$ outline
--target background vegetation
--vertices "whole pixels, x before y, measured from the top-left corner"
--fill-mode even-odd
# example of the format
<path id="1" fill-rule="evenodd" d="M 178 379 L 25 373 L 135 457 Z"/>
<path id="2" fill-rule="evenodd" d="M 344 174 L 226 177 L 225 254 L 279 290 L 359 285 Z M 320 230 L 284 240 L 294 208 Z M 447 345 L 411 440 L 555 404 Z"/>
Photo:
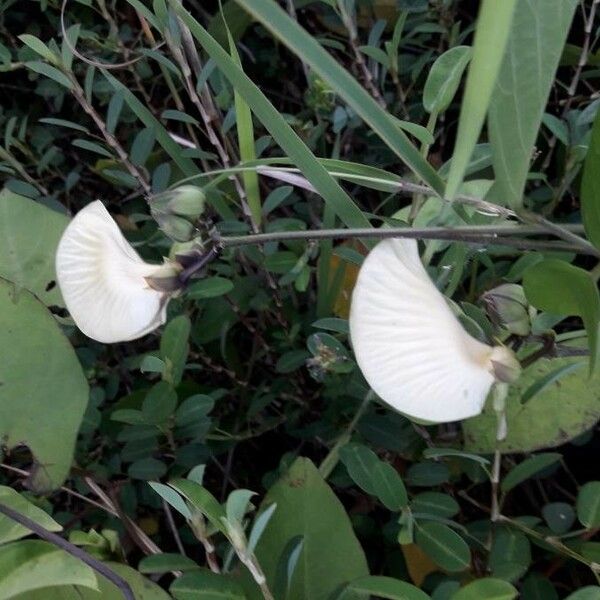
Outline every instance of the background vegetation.
<path id="1" fill-rule="evenodd" d="M 275 598 L 279 600 L 374 597 L 417 599 L 600 599 L 600 484 L 597 464 L 600 382 L 596 367 L 599 322 L 600 166 L 598 0 L 286 0 L 243 0 L 216 2 L 70 0 L 3 0 L 0 4 L 0 175 L 4 181 L 0 199 L 0 439 L 4 448 L 0 480 L 0 599 L 119 599 L 132 590 L 137 599 Z M 490 520 L 496 422 L 492 408 L 463 423 L 422 427 L 374 399 L 353 360 L 347 322 L 351 290 L 369 242 L 345 240 L 270 242 L 228 249 L 169 306 L 169 323 L 160 331 L 128 344 L 102 345 L 84 337 L 69 318 L 54 278 L 54 251 L 71 214 L 100 197 L 137 250 L 150 262 L 220 236 L 387 225 L 445 229 L 423 245 L 424 262 L 470 332 L 483 340 L 501 339 L 518 351 L 526 370 L 511 391 L 498 492 L 501 514 Z M 185 183 L 203 187 L 207 208 L 199 215 L 174 214 L 168 193 Z M 515 240 L 504 243 L 489 231 L 513 223 Z M 43 541 L 9 517 L 12 510 L 30 519 Z M 92 569 L 74 556 L 79 548 L 92 558 Z M 48 530 L 71 544 L 59 551 Z M 458 236 L 452 227 L 478 227 Z"/>

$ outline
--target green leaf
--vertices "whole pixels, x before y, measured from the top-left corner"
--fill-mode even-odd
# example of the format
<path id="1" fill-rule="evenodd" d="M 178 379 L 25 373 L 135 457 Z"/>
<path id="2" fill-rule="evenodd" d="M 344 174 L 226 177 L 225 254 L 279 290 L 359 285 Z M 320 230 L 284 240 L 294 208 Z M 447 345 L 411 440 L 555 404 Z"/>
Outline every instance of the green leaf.
<path id="1" fill-rule="evenodd" d="M 134 461 L 129 467 L 128 474 L 131 478 L 146 481 L 153 479 L 158 479 L 162 477 L 166 474 L 167 470 L 165 463 L 152 457 L 147 457 Z"/>
<path id="2" fill-rule="evenodd" d="M 278 560 L 289 542 L 294 538 L 303 537 L 303 545 L 298 562 L 292 576 L 290 588 L 286 600 L 325 600 L 341 585 L 356 578 L 369 575 L 365 557 L 344 508 L 311 461 L 304 458 L 298 458 L 287 473 L 269 490 L 264 501 L 266 507 L 276 502 L 277 507 L 256 547 L 256 555 L 267 577 L 267 581 L 272 588 L 276 578 Z M 248 598 L 262 598 L 259 592 L 255 591 Z"/>
<path id="3" fill-rule="evenodd" d="M 152 355 L 145 355 L 140 364 L 140 373 L 160 373 L 162 374 L 165 370 L 166 366 L 164 361 L 156 356 Z"/>
<path id="4" fill-rule="evenodd" d="M 452 596 L 452 600 L 514 600 L 518 595 L 518 591 L 509 583 L 500 579 L 490 578 L 482 578 L 474 581 L 461 588 Z"/>
<path id="5" fill-rule="evenodd" d="M 437 492 L 430 491 L 420 493 L 414 497 L 410 505 L 412 513 L 423 513 L 441 517 L 442 518 L 451 518 L 460 511 L 460 507 L 454 498 L 448 494 Z"/>
<path id="6" fill-rule="evenodd" d="M 490 104 L 488 126 L 492 149 L 494 172 L 497 177 L 490 197 L 495 201 L 516 208 L 521 208 L 523 193 L 532 158 L 535 143 L 551 87 L 555 81 L 555 74 L 578 0 L 526 0 L 518 3 L 518 10 L 515 10 L 506 51 Z"/>
<path id="7" fill-rule="evenodd" d="M 521 600 L 558 600 L 558 594 L 550 581 L 542 575 L 535 573 L 531 573 L 523 582 L 521 589 Z"/>
<path id="8" fill-rule="evenodd" d="M 521 483 L 532 477 L 539 472 L 559 461 L 563 456 L 559 453 L 542 453 L 528 458 L 514 467 L 503 479 L 501 483 L 501 490 L 506 493 Z"/>
<path id="9" fill-rule="evenodd" d="M 27 540 L 10 543 L 0 547 L 0 598 L 8 600 L 22 594 L 50 586 L 69 584 L 97 589 L 97 581 L 93 570 L 83 562 L 51 544 L 37 540 Z"/>
<path id="10" fill-rule="evenodd" d="M 197 281 L 191 285 L 187 293 L 190 298 L 195 299 L 205 299 L 217 297 L 230 293 L 233 289 L 233 283 L 228 279 L 217 276 L 213 276 Z"/>
<path id="11" fill-rule="evenodd" d="M 171 384 L 166 381 L 160 381 L 153 386 L 148 393 L 145 398 L 142 405 L 142 415 L 145 422 L 149 424 L 156 425 L 164 424 L 167 420 L 174 412 L 177 404 L 177 395 Z"/>
<path id="12" fill-rule="evenodd" d="M 145 574 L 158 574 L 167 573 L 171 571 L 186 571 L 199 569 L 198 564 L 188 557 L 177 553 L 163 553 L 161 554 L 156 554 L 144 557 L 140 562 L 138 566 L 139 572 Z"/>
<path id="13" fill-rule="evenodd" d="M 380 107 L 377 103 L 353 77 L 325 51 L 315 38 L 310 35 L 294 20 L 290 18 L 284 10 L 271 0 L 236 0 L 267 29 L 294 53 L 329 85 L 413 171 L 439 194 L 443 192 L 443 186 L 440 178 L 431 166 L 397 126 L 390 114 Z M 507 0 L 507 4 L 513 4 L 515 0 Z M 249 102 L 250 106 L 254 106 L 253 102 Z M 291 153 L 287 151 L 288 155 L 292 157 Z M 268 129 L 268 124 L 263 122 Z"/>
<path id="14" fill-rule="evenodd" d="M 4 189 L 0 194 L 0 276 L 32 292 L 45 304 L 49 306 L 53 305 L 64 306 L 55 275 L 54 256 L 61 236 L 69 222 L 69 218 L 28 198 L 23 197 Z"/>
<path id="15" fill-rule="evenodd" d="M 88 386 L 75 352 L 50 313 L 35 297 L 25 290 L 15 291 L 13 285 L 0 278 L 0 383 L 0 437 L 7 448 L 26 444 L 34 456 L 37 464 L 30 483 L 34 490 L 41 491 L 59 487 L 69 472 L 76 438 L 88 401 Z"/>
<path id="16" fill-rule="evenodd" d="M 207 418 L 209 412 L 213 409 L 215 402 L 213 398 L 209 396 L 201 394 L 197 394 L 187 398 L 181 403 L 176 412 L 175 420 L 175 424 L 180 427 L 190 426 L 196 426 L 198 422 Z"/>
<path id="17" fill-rule="evenodd" d="M 56 532 L 62 530 L 62 526 L 59 524 L 44 511 L 28 500 L 21 494 L 9 487 L 5 486 L 0 486 L 0 503 L 9 507 L 40 525 L 45 529 L 49 531 Z M 30 530 L 4 515 L 0 515 L 0 544 L 2 544 L 16 540 L 31 534 Z"/>
<path id="18" fill-rule="evenodd" d="M 432 522 L 421 525 L 417 525 L 415 542 L 426 555 L 435 563 L 440 567 L 450 572 L 458 572 L 466 570 L 470 565 L 471 557 L 469 547 L 460 535 L 459 535 L 448 526 L 437 522 Z"/>
<path id="19" fill-rule="evenodd" d="M 127 87 L 114 77 L 108 71 L 100 69 L 116 92 L 122 93 L 125 101 L 131 110 L 146 127 L 152 129 L 156 135 L 156 139 L 165 152 L 168 154 L 186 176 L 190 177 L 196 175 L 198 170 L 193 161 L 183 156 L 182 150 L 176 142 L 172 139 L 167 131 L 148 109 Z"/>
<path id="20" fill-rule="evenodd" d="M 427 461 L 417 463 L 413 463 L 409 468 L 405 477 L 408 483 L 413 486 L 430 487 L 443 484 L 449 479 L 450 473 L 447 465 L 441 462 Z"/>
<path id="21" fill-rule="evenodd" d="M 73 86 L 71 80 L 60 70 L 46 63 L 39 61 L 25 62 L 25 66 L 29 69 L 50 79 L 62 86 L 70 90 Z"/>
<path id="22" fill-rule="evenodd" d="M 312 154 L 308 148 L 258 88 L 235 63 L 223 49 L 193 17 L 185 10 L 177 0 L 169 0 L 177 13 L 189 28 L 193 35 L 215 62 L 225 76 L 252 109 L 254 113 L 284 151 L 302 172 L 323 198 L 325 202 L 330 203 L 344 224 L 350 227 L 369 227 L 370 223 L 353 201 Z"/>
<path id="23" fill-rule="evenodd" d="M 585 364 L 581 358 L 540 359 L 524 370 L 518 381 L 511 385 L 507 401 L 507 438 L 498 446 L 502 452 L 530 452 L 538 449 L 561 445 L 592 427 L 600 417 L 600 374 L 596 373 L 590 381 L 584 368 L 572 369 L 524 402 L 522 398 L 535 384 L 560 368 L 576 364 Z M 496 417 L 490 402 L 482 414 L 463 423 L 465 449 L 476 453 L 492 453 L 495 448 Z M 554 283 L 552 288 L 559 290 Z"/>
<path id="24" fill-rule="evenodd" d="M 19 596 L 14 600 L 123 600 L 123 592 L 104 577 L 97 574 L 98 591 L 76 586 L 61 586 L 46 588 Z M 136 600 L 172 600 L 171 596 L 157 585 L 130 567 L 120 563 L 107 562 L 107 565 L 110 569 L 128 582 L 134 594 Z"/>
<path id="25" fill-rule="evenodd" d="M 94 153 L 107 158 L 113 158 L 113 155 L 106 148 L 99 144 L 88 140 L 82 139 L 77 139 L 72 141 L 73 146 L 75 146 Z"/>
<path id="26" fill-rule="evenodd" d="M 189 123 L 194 125 L 199 126 L 199 122 L 193 117 L 186 113 L 176 110 L 168 109 L 163 111 L 161 117 L 166 120 L 175 120 L 180 122 Z"/>
<path id="27" fill-rule="evenodd" d="M 598 248 L 600 248 L 600 111 L 597 111 L 592 130 L 591 139 L 584 165 L 581 189 L 581 207 L 583 222 L 586 234 L 590 241 Z"/>
<path id="28" fill-rule="evenodd" d="M 167 502 L 173 508 L 179 512 L 186 520 L 191 518 L 191 512 L 182 496 L 174 489 L 168 485 L 157 482 L 148 482 L 148 485 Z"/>
<path id="29" fill-rule="evenodd" d="M 236 489 L 230 493 L 227 499 L 225 507 L 227 520 L 232 523 L 239 523 L 241 524 L 248 508 L 251 497 L 257 494 L 251 490 L 243 489 Z"/>
<path id="30" fill-rule="evenodd" d="M 401 478 L 395 469 L 390 465 L 380 460 L 375 453 L 365 446 L 357 444 L 349 444 L 340 449 L 340 458 L 354 481 L 366 492 L 379 498 L 382 503 L 390 510 L 396 511 L 407 505 L 407 493 Z"/>
<path id="31" fill-rule="evenodd" d="M 114 135 L 121 113 L 124 101 L 123 94 L 117 91 L 110 99 L 107 111 L 106 122 L 106 128 L 109 133 Z"/>
<path id="32" fill-rule="evenodd" d="M 454 148 L 445 194 L 446 199 L 452 200 L 460 187 L 482 128 L 496 82 L 501 63 L 509 36 L 516 0 L 504 0 L 500 2 L 493 0 L 482 0 L 476 30 L 472 57 L 469 69 L 464 97 L 462 103 L 457 136 Z"/>
<path id="33" fill-rule="evenodd" d="M 578 494 L 576 507 L 578 519 L 586 528 L 591 529 L 600 527 L 600 481 L 593 481 L 587 483 L 581 487 Z"/>
<path id="34" fill-rule="evenodd" d="M 566 597 L 565 600 L 600 600 L 600 586 L 587 586 L 580 589 Z"/>
<path id="35" fill-rule="evenodd" d="M 84 126 L 78 123 L 73 122 L 68 120 L 57 118 L 52 118 L 49 117 L 45 118 L 40 118 L 39 122 L 57 126 L 72 129 L 86 133 L 89 133 L 89 130 Z"/>
<path id="36" fill-rule="evenodd" d="M 196 572 L 185 573 L 174 581 L 169 590 L 173 597 L 177 600 L 245 600 L 246 597 L 240 585 L 231 577 L 227 575 L 213 573 L 206 569 L 202 569 Z"/>
<path id="37" fill-rule="evenodd" d="M 339 600 L 344 600 L 345 597 L 354 598 L 355 596 L 350 594 L 369 594 L 377 597 L 392 600 L 427 600 L 431 597 L 415 586 L 400 580 L 384 576 L 367 576 L 352 581 L 337 598 Z"/>
<path id="38" fill-rule="evenodd" d="M 191 321 L 187 315 L 181 315 L 169 321 L 163 332 L 160 344 L 160 355 L 166 366 L 163 378 L 174 386 L 179 385 L 184 371 L 189 351 L 189 344 L 188 342 L 191 329 Z"/>
<path id="39" fill-rule="evenodd" d="M 136 165 L 143 166 L 149 158 L 155 143 L 156 138 L 154 130 L 148 127 L 145 127 L 139 131 L 134 140 L 131 147 L 130 156 L 131 161 Z"/>
<path id="40" fill-rule="evenodd" d="M 497 577 L 504 580 L 515 582 L 523 576 L 527 571 L 531 563 L 531 546 L 529 540 L 522 532 L 506 528 L 498 528 L 495 533 L 489 559 L 489 568 L 493 576 Z"/>
<path id="41" fill-rule="evenodd" d="M 467 46 L 457 46 L 450 49 L 437 58 L 430 70 L 426 81 L 423 93 L 423 104 L 426 112 L 439 114 L 444 112 L 450 105 L 458 89 L 463 73 L 471 58 L 471 48 Z"/>
<path id="42" fill-rule="evenodd" d="M 223 533 L 227 534 L 224 523 L 227 518 L 225 511 L 213 495 L 206 489 L 192 480 L 178 479 L 169 482 L 169 485 L 187 499 L 190 504 L 204 515 L 211 523 L 216 528 Z"/>
<path id="43" fill-rule="evenodd" d="M 55 65 L 59 63 L 59 57 L 49 49 L 47 45 L 38 38 L 29 34 L 20 34 L 18 37 L 23 43 L 49 62 Z"/>
<path id="44" fill-rule="evenodd" d="M 290 251 L 279 251 L 265 257 L 264 264 L 264 268 L 274 273 L 284 274 L 294 268 L 300 258 L 294 253 Z"/>
<path id="45" fill-rule="evenodd" d="M 281 355 L 277 361 L 276 366 L 276 371 L 280 373 L 290 373 L 305 365 L 306 360 L 311 356 L 306 350 L 291 350 Z"/>
<path id="46" fill-rule="evenodd" d="M 596 369 L 598 361 L 600 339 L 598 335 L 598 331 L 600 320 L 600 296 L 595 282 L 588 272 L 578 267 L 557 259 L 548 259 L 531 266 L 524 272 L 523 283 L 524 291 L 529 302 L 537 308 L 558 315 L 570 316 L 575 315 L 582 317 L 588 336 L 588 343 L 590 351 L 590 375 Z"/>
<path id="47" fill-rule="evenodd" d="M 277 504 L 272 504 L 264 509 L 256 518 L 252 527 L 251 532 L 248 538 L 248 545 L 247 543 L 248 552 L 253 553 L 257 544 L 273 514 L 277 508 Z"/>
<path id="48" fill-rule="evenodd" d="M 575 520 L 575 512 L 570 504 L 562 502 L 552 502 L 545 505 L 542 510 L 542 514 L 545 520 L 552 532 L 558 535 L 562 535 L 568 532 L 571 528 Z"/>
<path id="49" fill-rule="evenodd" d="M 242 162 L 251 161 L 256 158 L 255 147 L 254 130 L 251 110 L 240 93 L 234 89 L 234 96 L 237 133 L 240 152 L 240 158 Z M 250 210 L 253 221 L 257 226 L 260 225 L 262 214 L 261 201 L 258 174 L 254 171 L 244 171 L 242 176 Z M 231 57 L 240 69 L 242 69 L 242 64 L 235 43 L 226 24 Z"/>

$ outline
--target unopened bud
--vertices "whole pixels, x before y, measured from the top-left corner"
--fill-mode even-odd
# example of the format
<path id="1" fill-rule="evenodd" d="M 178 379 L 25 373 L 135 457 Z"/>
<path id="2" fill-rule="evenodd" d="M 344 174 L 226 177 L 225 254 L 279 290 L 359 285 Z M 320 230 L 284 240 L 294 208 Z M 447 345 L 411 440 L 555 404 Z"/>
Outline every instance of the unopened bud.
<path id="1" fill-rule="evenodd" d="M 492 350 L 490 358 L 491 369 L 493 374 L 497 381 L 505 383 L 514 383 L 519 377 L 521 373 L 521 365 L 513 352 L 508 348 L 504 346 L 495 346 Z"/>
<path id="2" fill-rule="evenodd" d="M 189 241 L 194 236 L 194 226 L 188 221 L 182 217 L 153 210 L 152 215 L 157 222 L 160 228 L 167 236 L 176 241 L 181 242 Z"/>
<path id="3" fill-rule="evenodd" d="M 203 189 L 197 186 L 191 185 L 182 185 L 175 189 L 170 195 L 170 199 L 168 205 L 168 209 L 173 213 L 177 215 L 196 218 L 204 212 L 206 195 Z"/>
<path id="4" fill-rule="evenodd" d="M 494 324 L 505 329 L 510 333 L 521 336 L 526 336 L 530 333 L 531 327 L 531 323 L 528 304 L 522 286 L 515 284 L 508 283 L 499 286 L 485 293 L 482 298 L 487 312 L 490 318 Z"/>

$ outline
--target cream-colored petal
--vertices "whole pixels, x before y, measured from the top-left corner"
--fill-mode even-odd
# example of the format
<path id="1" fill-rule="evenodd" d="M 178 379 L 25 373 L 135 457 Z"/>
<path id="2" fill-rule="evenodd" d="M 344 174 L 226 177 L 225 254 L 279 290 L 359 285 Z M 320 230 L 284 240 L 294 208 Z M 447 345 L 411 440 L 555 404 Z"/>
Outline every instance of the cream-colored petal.
<path id="1" fill-rule="evenodd" d="M 432 422 L 449 422 L 467 418 L 481 413 L 488 393 L 495 379 L 491 371 L 491 347 L 476 340 L 465 331 L 429 277 L 419 258 L 417 241 L 409 239 L 389 239 L 381 242 L 369 253 L 362 266 L 353 292 L 350 317 L 351 339 L 358 364 L 368 383 L 381 399 L 400 412 L 420 420 Z"/>
<path id="2" fill-rule="evenodd" d="M 169 297 L 163 292 L 153 290 L 147 283 L 144 277 L 161 275 L 165 266 L 145 263 L 126 240 L 117 225 L 101 202 L 96 200 L 84 208 L 74 217 L 61 238 L 56 255 L 56 269 L 58 282 L 67 307 L 77 326 L 89 337 L 101 342 L 110 343 L 135 339 L 144 335 L 165 322 L 166 308 Z"/>

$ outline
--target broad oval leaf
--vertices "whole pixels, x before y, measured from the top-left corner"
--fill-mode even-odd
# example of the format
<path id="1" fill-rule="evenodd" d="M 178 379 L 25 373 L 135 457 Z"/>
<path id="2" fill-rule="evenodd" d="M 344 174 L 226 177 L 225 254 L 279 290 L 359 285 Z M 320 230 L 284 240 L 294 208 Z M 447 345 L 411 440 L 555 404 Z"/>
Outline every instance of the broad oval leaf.
<path id="1" fill-rule="evenodd" d="M 593 481 L 587 483 L 580 488 L 577 500 L 576 509 L 579 520 L 586 528 L 590 529 L 600 527 L 600 481 Z"/>
<path id="2" fill-rule="evenodd" d="M 542 453 L 528 458 L 513 468 L 503 479 L 501 483 L 501 488 L 504 493 L 509 491 L 524 481 L 534 476 L 534 475 L 559 461 L 563 456 L 559 453 Z"/>
<path id="3" fill-rule="evenodd" d="M 97 575 L 98 591 L 89 588 L 62 585 L 42 589 L 17 596 L 14 600 L 123 600 L 123 592 L 104 577 Z M 172 600 L 171 596 L 156 584 L 144 577 L 134 569 L 124 564 L 108 562 L 107 566 L 115 573 L 128 582 L 133 592 L 135 600 Z"/>
<path id="4" fill-rule="evenodd" d="M 256 555 L 266 575 L 270 588 L 274 589 L 277 576 L 278 561 L 290 541 L 299 536 L 303 537 L 303 545 L 293 573 L 287 600 L 325 600 L 341 585 L 349 581 L 369 574 L 365 556 L 355 535 L 345 510 L 311 461 L 304 458 L 298 458 L 287 473 L 270 489 L 264 501 L 265 507 L 275 502 L 277 506 L 256 547 Z M 263 597 L 249 581 L 245 591 L 252 600 Z"/>
<path id="5" fill-rule="evenodd" d="M 189 346 L 188 341 L 191 329 L 191 321 L 187 315 L 181 315 L 168 322 L 161 337 L 160 346 L 160 355 L 166 366 L 163 377 L 167 381 L 173 385 L 177 386 L 181 381 L 189 350 Z"/>
<path id="6" fill-rule="evenodd" d="M 169 590 L 172 596 L 177 600 L 244 600 L 245 596 L 243 590 L 239 584 L 229 576 L 224 574 L 216 574 L 211 572 L 206 569 L 202 569 L 197 571 L 186 573 L 174 581 Z"/>
<path id="7" fill-rule="evenodd" d="M 559 380 L 554 380 L 526 401 L 522 399 L 532 387 L 560 368 L 583 363 L 581 358 L 560 358 L 556 359 L 541 359 L 525 369 L 516 383 L 511 386 L 507 400 L 507 438 L 498 446 L 502 452 L 527 452 L 561 445 L 594 426 L 600 416 L 600 374 L 596 373 L 590 380 L 584 368 L 566 370 Z M 463 423 L 465 450 L 478 453 L 493 453 L 496 446 L 496 416 L 489 402 L 482 414 Z"/>
<path id="8" fill-rule="evenodd" d="M 49 543 L 38 540 L 26 540 L 9 543 L 0 547 L 0 598 L 8 600 L 29 592 L 50 586 L 69 584 L 97 589 L 97 581 L 94 571 L 87 565 L 78 559 Z"/>
<path id="9" fill-rule="evenodd" d="M 69 222 L 69 218 L 37 202 L 4 189 L 0 194 L 0 276 L 32 292 L 46 305 L 64 305 L 56 280 L 54 257 L 61 235 Z"/>
<path id="10" fill-rule="evenodd" d="M 375 453 L 365 446 L 358 444 L 349 444 L 340 449 L 340 458 L 346 467 L 353 480 L 366 492 L 377 497 L 390 510 L 399 511 L 407 502 L 407 495 L 405 487 L 400 476 L 392 466 L 379 459 Z"/>
<path id="11" fill-rule="evenodd" d="M 41 491 L 59 487 L 69 472 L 78 430 L 87 405 L 89 392 L 87 382 L 76 354 L 49 311 L 35 297 L 25 290 L 15 291 L 14 286 L 0 278 L 0 390 L 0 438 L 8 448 L 23 444 L 27 445 L 34 455 L 37 465 L 33 473 L 31 484 L 35 490 Z"/>
<path id="12" fill-rule="evenodd" d="M 446 525 L 435 522 L 431 522 L 423 525 L 418 525 L 416 529 L 416 543 L 426 555 L 430 558 L 440 567 L 450 572 L 458 572 L 466 570 L 470 566 L 471 558 L 469 547 L 460 535 Z"/>
<path id="13" fill-rule="evenodd" d="M 588 336 L 588 343 L 590 351 L 590 374 L 596 369 L 599 352 L 599 343 L 598 328 L 600 321 L 600 295 L 595 282 L 588 272 L 559 259 L 548 259 L 531 266 L 524 272 L 523 285 L 526 296 L 530 303 L 537 308 L 554 314 L 567 316 L 576 315 L 581 317 L 585 326 Z"/>
<path id="14" fill-rule="evenodd" d="M 346 597 L 351 598 L 355 598 L 354 594 L 367 594 L 381 598 L 392 600 L 427 600 L 431 597 L 415 586 L 400 580 L 385 576 L 368 576 L 353 580 L 337 598 L 337 600 L 344 600 Z"/>
<path id="15" fill-rule="evenodd" d="M 503 527 L 498 529 L 495 533 L 489 559 L 489 568 L 493 576 L 505 580 L 515 582 L 527 572 L 531 562 L 531 546 L 529 540 L 522 532 Z"/>
<path id="16" fill-rule="evenodd" d="M 448 108 L 454 98 L 460 84 L 461 78 L 471 58 L 471 46 L 457 46 L 450 49 L 437 58 L 428 74 L 423 93 L 423 103 L 425 110 L 429 113 L 442 113 Z"/>
<path id="17" fill-rule="evenodd" d="M 471 582 L 459 590 L 452 596 L 452 600 L 512 600 L 518 596 L 517 590 L 509 583 L 500 579 L 490 578 L 484 578 Z"/>

